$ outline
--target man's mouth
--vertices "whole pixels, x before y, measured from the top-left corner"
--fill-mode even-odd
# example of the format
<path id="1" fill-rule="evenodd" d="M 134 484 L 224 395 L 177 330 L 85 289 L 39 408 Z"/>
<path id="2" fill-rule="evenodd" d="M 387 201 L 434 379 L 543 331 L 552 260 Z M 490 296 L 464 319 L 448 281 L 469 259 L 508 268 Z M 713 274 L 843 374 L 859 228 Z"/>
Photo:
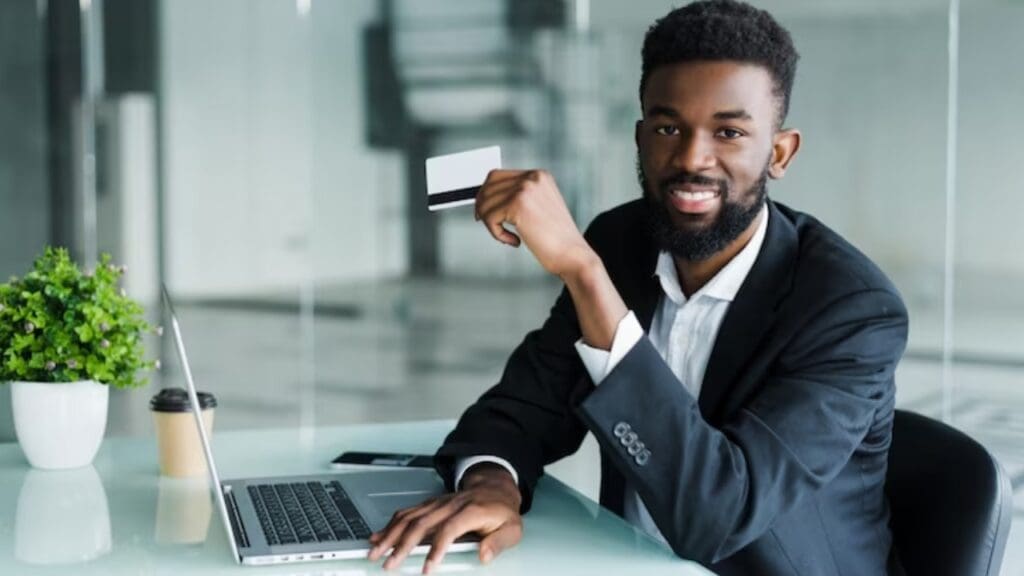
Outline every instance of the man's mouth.
<path id="1" fill-rule="evenodd" d="M 716 188 L 701 187 L 690 185 L 682 185 L 669 188 L 669 199 L 673 207 L 679 212 L 689 214 L 701 214 L 709 212 L 716 208 L 720 200 L 720 191 Z"/>

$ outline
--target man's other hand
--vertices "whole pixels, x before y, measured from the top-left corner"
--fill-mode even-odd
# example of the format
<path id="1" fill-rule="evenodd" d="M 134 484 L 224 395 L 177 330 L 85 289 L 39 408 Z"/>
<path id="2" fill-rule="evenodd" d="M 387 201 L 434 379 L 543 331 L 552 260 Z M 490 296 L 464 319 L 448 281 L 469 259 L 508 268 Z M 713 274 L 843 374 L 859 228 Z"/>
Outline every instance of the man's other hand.
<path id="1" fill-rule="evenodd" d="M 392 550 L 383 567 L 388 570 L 398 567 L 408 554 L 427 538 L 432 538 L 432 545 L 423 567 L 423 573 L 427 574 L 442 561 L 449 546 L 458 538 L 469 533 L 476 533 L 482 536 L 479 552 L 480 562 L 487 563 L 503 550 L 516 544 L 521 540 L 523 527 L 520 513 L 521 495 L 512 475 L 498 464 L 484 463 L 472 467 L 463 478 L 460 491 L 429 500 L 417 506 L 398 511 L 385 528 L 369 537 L 373 546 L 368 557 L 373 562 Z"/>

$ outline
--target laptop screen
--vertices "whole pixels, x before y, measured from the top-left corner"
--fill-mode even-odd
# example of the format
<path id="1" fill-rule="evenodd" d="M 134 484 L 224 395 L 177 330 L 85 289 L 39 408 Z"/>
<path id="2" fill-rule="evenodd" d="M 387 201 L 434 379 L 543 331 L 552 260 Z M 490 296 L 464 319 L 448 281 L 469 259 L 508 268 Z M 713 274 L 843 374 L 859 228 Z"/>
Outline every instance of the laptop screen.
<path id="1" fill-rule="evenodd" d="M 218 474 L 215 464 L 208 434 L 201 417 L 201 409 L 196 388 L 184 344 L 179 322 L 165 284 L 161 285 L 162 294 L 170 316 L 175 346 L 185 377 L 189 400 L 196 423 L 207 464 L 216 500 L 236 561 L 240 560 L 238 549 L 231 527 L 231 523 Z"/>

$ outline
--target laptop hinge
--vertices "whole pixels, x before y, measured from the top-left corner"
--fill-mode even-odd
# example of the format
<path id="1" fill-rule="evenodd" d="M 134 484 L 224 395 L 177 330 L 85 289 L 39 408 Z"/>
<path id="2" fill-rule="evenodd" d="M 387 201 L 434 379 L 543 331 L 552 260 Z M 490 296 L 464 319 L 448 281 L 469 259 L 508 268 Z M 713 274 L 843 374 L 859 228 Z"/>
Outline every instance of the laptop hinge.
<path id="1" fill-rule="evenodd" d="M 230 490 L 224 490 L 225 502 L 228 509 L 230 522 L 232 530 L 239 548 L 250 548 L 250 543 L 247 534 L 242 524 L 234 492 Z"/>

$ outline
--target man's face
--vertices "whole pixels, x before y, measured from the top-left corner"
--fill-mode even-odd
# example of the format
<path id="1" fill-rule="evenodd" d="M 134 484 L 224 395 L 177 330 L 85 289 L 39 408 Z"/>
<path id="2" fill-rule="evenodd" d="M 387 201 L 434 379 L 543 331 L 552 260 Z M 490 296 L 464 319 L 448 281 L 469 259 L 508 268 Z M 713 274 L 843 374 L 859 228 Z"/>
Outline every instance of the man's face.
<path id="1" fill-rule="evenodd" d="M 652 231 L 663 248 L 684 259 L 697 261 L 707 259 L 740 236 L 751 224 L 764 204 L 769 167 L 772 157 L 777 105 L 770 73 L 763 67 L 727 61 L 699 61 L 663 66 L 650 73 L 642 98 L 643 118 L 637 125 L 638 170 L 644 196 L 649 202 Z"/>

